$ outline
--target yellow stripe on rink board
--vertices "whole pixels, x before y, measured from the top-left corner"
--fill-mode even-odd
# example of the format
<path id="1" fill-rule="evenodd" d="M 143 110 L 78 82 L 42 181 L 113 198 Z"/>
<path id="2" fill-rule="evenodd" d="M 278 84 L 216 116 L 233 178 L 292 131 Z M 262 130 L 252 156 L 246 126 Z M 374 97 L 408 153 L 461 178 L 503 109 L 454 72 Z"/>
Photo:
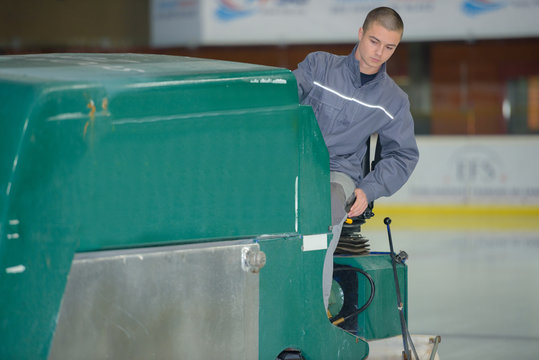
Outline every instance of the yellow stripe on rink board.
<path id="1" fill-rule="evenodd" d="M 423 229 L 427 230 L 436 229 L 442 230 L 444 229 L 451 230 L 455 229 L 468 230 L 517 230 L 530 231 L 539 230 L 539 206 L 487 206 L 465 205 L 458 206 L 440 205 L 414 205 L 414 206 L 375 204 L 374 210 L 375 216 L 364 225 L 372 229 L 386 228 L 383 222 L 385 217 L 390 217 L 392 221 L 391 226 L 396 228 L 407 229 Z"/>

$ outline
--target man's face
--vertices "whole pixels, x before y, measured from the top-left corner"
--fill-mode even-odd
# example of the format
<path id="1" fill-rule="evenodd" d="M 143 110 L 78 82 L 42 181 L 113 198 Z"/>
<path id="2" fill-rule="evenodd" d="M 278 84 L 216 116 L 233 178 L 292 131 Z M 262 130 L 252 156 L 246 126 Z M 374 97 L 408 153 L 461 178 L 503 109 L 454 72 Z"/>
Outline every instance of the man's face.
<path id="1" fill-rule="evenodd" d="M 388 30 L 378 23 L 374 22 L 365 30 L 360 27 L 359 34 L 359 40 L 360 42 L 355 55 L 356 59 L 360 62 L 360 71 L 365 74 L 375 74 L 380 69 L 381 65 L 387 61 L 393 54 L 401 39 L 402 32 Z"/>

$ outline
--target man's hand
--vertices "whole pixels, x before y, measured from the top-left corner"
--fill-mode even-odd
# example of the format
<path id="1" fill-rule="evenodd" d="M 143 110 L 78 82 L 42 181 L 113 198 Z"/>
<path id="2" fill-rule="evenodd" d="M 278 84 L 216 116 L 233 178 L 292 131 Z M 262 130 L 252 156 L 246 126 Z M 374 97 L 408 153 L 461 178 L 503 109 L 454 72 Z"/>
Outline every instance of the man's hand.
<path id="1" fill-rule="evenodd" d="M 353 217 L 361 215 L 364 212 L 368 205 L 368 203 L 366 195 L 360 188 L 356 188 L 354 191 L 356 196 L 356 199 L 349 212 L 348 213 L 348 217 Z"/>

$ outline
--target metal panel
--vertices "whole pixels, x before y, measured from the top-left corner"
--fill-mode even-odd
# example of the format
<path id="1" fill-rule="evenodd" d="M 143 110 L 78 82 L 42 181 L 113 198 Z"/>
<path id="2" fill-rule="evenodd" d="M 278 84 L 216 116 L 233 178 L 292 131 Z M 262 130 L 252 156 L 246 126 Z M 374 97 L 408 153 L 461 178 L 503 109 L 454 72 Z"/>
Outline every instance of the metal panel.
<path id="1" fill-rule="evenodd" d="M 372 254 L 367 256 L 347 257 L 335 257 L 335 263 L 360 268 L 370 274 L 374 281 L 376 288 L 374 299 L 368 308 L 358 316 L 357 320 L 358 324 L 358 335 L 368 340 L 385 338 L 401 334 L 401 330 L 394 279 L 390 254 L 382 254 Z M 397 264 L 397 270 L 402 300 L 404 304 L 404 310 L 406 321 L 408 320 L 408 274 L 407 265 Z M 360 275 L 358 281 L 358 305 L 361 306 L 365 303 L 370 295 L 370 287 L 366 278 Z"/>
<path id="2" fill-rule="evenodd" d="M 303 240 L 301 236 L 287 236 L 283 234 L 283 237 L 260 238 L 259 243 L 267 258 L 267 264 L 260 272 L 260 326 L 261 336 L 259 341 L 260 355 L 259 360 L 274 360 L 281 351 L 289 347 L 300 349 L 306 360 L 362 360 L 368 355 L 368 344 L 363 340 L 330 323 L 324 306 L 322 292 L 322 272 L 326 250 L 302 251 Z"/>
<path id="3" fill-rule="evenodd" d="M 236 243 L 227 243 L 129 250 L 108 252 L 97 252 L 77 255 L 72 264 L 49 359 L 253 359 L 258 357 L 259 274 L 242 269 L 242 254 L 245 250 L 258 251 L 259 244 Z"/>

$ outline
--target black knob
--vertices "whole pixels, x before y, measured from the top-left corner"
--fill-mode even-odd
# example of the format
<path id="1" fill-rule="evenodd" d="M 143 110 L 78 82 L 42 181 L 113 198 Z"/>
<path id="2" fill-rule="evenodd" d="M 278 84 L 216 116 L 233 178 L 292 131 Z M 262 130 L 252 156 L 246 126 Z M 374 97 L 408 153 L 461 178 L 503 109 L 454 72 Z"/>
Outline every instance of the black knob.
<path id="1" fill-rule="evenodd" d="M 391 223 L 391 219 L 388 217 L 387 216 L 384 220 L 384 224 L 389 225 Z"/>

